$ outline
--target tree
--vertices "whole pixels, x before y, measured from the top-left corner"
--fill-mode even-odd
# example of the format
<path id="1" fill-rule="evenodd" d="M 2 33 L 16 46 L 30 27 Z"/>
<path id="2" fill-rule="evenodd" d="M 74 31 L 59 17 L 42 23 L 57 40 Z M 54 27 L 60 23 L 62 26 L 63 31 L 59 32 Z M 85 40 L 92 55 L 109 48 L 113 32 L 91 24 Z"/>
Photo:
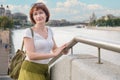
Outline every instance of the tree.
<path id="1" fill-rule="evenodd" d="M 108 20 L 103 19 L 99 19 L 96 21 L 91 22 L 91 25 L 95 25 L 104 26 L 110 26 L 115 27 L 116 26 L 120 26 L 120 18 L 110 19 L 109 17 Z"/>
<path id="2" fill-rule="evenodd" d="M 20 21 L 21 20 L 17 19 L 13 21 L 14 23 L 14 25 L 21 25 Z"/>
<path id="3" fill-rule="evenodd" d="M 5 29 L 9 28 L 10 30 L 13 26 L 13 20 L 5 16 L 1 16 L 0 19 L 0 28 L 5 30 Z"/>

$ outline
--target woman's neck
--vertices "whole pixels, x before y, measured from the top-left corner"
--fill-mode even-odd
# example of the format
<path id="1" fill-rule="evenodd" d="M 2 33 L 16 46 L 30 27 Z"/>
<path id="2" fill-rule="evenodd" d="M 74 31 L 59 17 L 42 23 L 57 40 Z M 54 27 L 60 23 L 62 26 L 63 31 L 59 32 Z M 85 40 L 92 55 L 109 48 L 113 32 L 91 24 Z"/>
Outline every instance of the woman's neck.
<path id="1" fill-rule="evenodd" d="M 35 24 L 35 26 L 34 27 L 38 30 L 45 30 L 46 26 L 45 28 L 45 24 Z"/>

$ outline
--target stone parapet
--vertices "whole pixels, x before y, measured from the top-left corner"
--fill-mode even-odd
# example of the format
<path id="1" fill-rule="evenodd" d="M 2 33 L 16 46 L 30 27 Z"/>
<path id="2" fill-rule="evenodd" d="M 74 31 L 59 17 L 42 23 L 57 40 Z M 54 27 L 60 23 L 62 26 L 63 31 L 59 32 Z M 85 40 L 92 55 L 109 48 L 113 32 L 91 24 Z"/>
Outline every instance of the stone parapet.
<path id="1" fill-rule="evenodd" d="M 102 60 L 103 64 L 98 64 L 97 61 L 97 57 L 90 55 L 86 55 L 80 54 L 78 55 L 68 56 L 64 56 L 51 67 L 51 80 L 120 80 L 120 66 L 118 65 L 116 65 L 107 61 Z"/>

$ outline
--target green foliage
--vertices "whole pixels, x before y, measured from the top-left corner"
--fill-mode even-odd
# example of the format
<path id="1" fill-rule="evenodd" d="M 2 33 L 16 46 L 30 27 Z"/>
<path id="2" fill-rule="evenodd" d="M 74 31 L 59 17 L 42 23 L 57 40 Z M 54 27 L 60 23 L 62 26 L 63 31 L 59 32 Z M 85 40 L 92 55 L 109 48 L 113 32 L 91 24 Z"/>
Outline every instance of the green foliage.
<path id="1" fill-rule="evenodd" d="M 9 28 L 10 30 L 13 26 L 13 20 L 5 16 L 1 16 L 0 19 L 0 28 L 5 30 L 5 29 Z"/>
<path id="2" fill-rule="evenodd" d="M 14 25 L 21 25 L 20 21 L 21 20 L 17 19 L 13 21 L 14 23 Z"/>
<path id="3" fill-rule="evenodd" d="M 104 20 L 106 19 L 100 19 L 96 21 L 91 22 L 90 24 L 96 26 L 94 25 L 103 26 L 110 26 L 115 27 L 116 26 L 120 26 L 120 18 L 117 18 L 113 19 Z"/>
<path id="4" fill-rule="evenodd" d="M 95 26 L 96 24 L 96 20 L 94 20 L 94 21 L 90 23 L 90 25 Z"/>

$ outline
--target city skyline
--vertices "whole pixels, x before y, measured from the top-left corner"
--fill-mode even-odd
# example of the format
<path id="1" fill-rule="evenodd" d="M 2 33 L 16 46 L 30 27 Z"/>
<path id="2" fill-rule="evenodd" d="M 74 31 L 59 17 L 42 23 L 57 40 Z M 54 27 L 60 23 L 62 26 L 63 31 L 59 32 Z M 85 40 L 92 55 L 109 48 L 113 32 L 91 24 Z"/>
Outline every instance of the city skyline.
<path id="1" fill-rule="evenodd" d="M 50 19 L 56 19 L 60 20 L 61 19 L 65 19 L 69 21 L 81 21 L 88 20 L 93 13 L 94 12 L 97 17 L 98 18 L 105 15 L 110 14 L 114 15 L 115 16 L 120 16 L 120 4 L 119 6 L 120 1 L 118 0 L 98 0 L 100 1 L 96 0 L 58 0 L 60 1 L 56 0 L 1 0 L 0 3 L 6 8 L 7 4 L 8 5 L 10 10 L 11 10 L 12 13 L 21 12 L 27 15 L 29 20 L 29 11 L 33 4 L 33 3 L 40 2 L 44 2 L 46 4 L 50 11 L 51 15 Z"/>

